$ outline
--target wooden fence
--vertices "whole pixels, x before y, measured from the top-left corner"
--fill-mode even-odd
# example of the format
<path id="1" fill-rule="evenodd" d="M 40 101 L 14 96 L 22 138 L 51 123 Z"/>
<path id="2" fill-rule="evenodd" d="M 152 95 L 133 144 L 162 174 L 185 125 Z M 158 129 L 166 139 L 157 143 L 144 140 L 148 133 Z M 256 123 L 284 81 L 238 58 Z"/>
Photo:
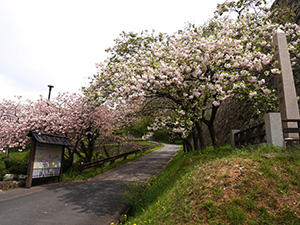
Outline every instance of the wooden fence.
<path id="1" fill-rule="evenodd" d="M 285 123 L 290 123 L 292 122 L 297 123 L 297 127 L 293 128 L 295 127 L 291 128 L 283 128 L 283 134 L 292 133 L 298 133 L 300 136 L 300 120 L 298 119 L 284 119 L 286 120 L 282 120 L 283 125 Z"/>
<path id="2" fill-rule="evenodd" d="M 262 123 L 247 129 L 235 132 L 234 135 L 234 148 L 236 147 L 240 147 L 250 145 L 256 145 L 264 143 L 267 143 L 266 136 L 266 127 L 265 123 Z M 298 134 L 298 137 L 294 138 L 284 138 L 281 146 L 289 147 L 293 147 L 297 145 L 299 146 L 300 144 L 300 119 L 284 119 L 286 120 L 281 120 L 283 125 L 287 123 L 294 123 L 294 127 L 284 128 L 282 128 L 282 131 L 281 136 L 286 137 L 286 134 L 294 133 Z M 287 126 L 282 126 L 285 127 Z"/>
<path id="3" fill-rule="evenodd" d="M 81 172 L 82 170 L 95 167 L 99 167 L 108 162 L 110 162 L 110 164 L 112 164 L 118 159 L 122 159 L 120 158 L 126 159 L 127 157 L 128 156 L 134 154 L 136 155 L 152 148 L 154 148 L 159 146 L 162 144 L 155 144 L 157 145 L 152 145 L 140 147 L 139 149 L 130 151 L 125 153 L 120 154 L 115 156 L 109 157 L 91 162 L 87 163 L 81 164 L 78 166 L 78 170 Z"/>
<path id="4" fill-rule="evenodd" d="M 114 163 L 115 161 L 116 160 L 122 158 L 126 159 L 127 157 L 128 156 L 133 154 L 137 155 L 136 154 L 141 152 L 141 150 L 134 150 L 125 153 L 110 157 L 99 160 L 94 161 L 92 162 L 81 164 L 79 165 L 78 170 L 81 171 L 85 169 L 95 167 L 99 167 L 103 165 L 105 163 L 110 162 L 110 164 Z"/>
<path id="5" fill-rule="evenodd" d="M 255 145 L 263 143 L 267 142 L 266 141 L 266 136 L 265 125 L 266 124 L 263 123 L 259 124 L 250 128 L 236 132 L 234 135 L 235 142 L 235 146 L 238 147 L 250 145 Z"/>
<path id="6" fill-rule="evenodd" d="M 285 134 L 293 133 L 297 133 L 299 135 L 298 138 L 286 138 L 285 141 L 285 146 L 288 148 L 298 146 L 300 145 L 300 139 L 299 141 L 300 133 L 300 120 L 298 119 L 284 119 L 286 120 L 282 120 L 282 122 L 283 124 L 288 123 L 295 123 L 296 127 L 288 128 L 283 128 L 283 136 L 285 136 Z M 285 127 L 284 125 L 283 127 Z"/>

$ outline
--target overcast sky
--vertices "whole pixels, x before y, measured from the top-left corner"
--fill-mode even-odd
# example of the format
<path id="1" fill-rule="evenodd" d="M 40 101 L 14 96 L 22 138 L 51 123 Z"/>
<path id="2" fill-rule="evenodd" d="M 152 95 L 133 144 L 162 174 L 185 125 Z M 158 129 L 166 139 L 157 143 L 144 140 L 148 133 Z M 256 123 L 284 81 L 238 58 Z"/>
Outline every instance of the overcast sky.
<path id="1" fill-rule="evenodd" d="M 0 0 L 0 102 L 4 99 L 12 99 L 17 95 L 21 95 L 25 99 L 37 100 L 41 94 L 45 98 L 48 98 L 48 84 L 55 86 L 50 97 L 55 97 L 58 92 L 76 92 L 89 81 L 87 77 L 96 73 L 95 64 L 102 61 L 107 57 L 105 49 L 114 45 L 113 40 L 123 31 L 130 31 L 139 32 L 146 29 L 162 32 L 172 33 L 184 28 L 186 22 L 191 22 L 197 25 L 202 24 L 208 19 L 212 17 L 218 3 L 224 2 L 224 0 L 153 0 L 149 1 L 135 0 L 107 0 L 103 1 L 87 0 Z"/>

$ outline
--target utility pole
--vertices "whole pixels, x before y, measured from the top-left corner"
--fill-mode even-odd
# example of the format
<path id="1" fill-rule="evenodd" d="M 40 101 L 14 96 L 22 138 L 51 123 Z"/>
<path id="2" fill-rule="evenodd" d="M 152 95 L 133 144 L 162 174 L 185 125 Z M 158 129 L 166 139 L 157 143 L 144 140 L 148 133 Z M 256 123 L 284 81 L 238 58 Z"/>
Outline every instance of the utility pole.
<path id="1" fill-rule="evenodd" d="M 52 88 L 54 88 L 54 86 L 52 85 L 48 85 L 49 89 L 48 100 L 50 100 L 51 92 Z"/>

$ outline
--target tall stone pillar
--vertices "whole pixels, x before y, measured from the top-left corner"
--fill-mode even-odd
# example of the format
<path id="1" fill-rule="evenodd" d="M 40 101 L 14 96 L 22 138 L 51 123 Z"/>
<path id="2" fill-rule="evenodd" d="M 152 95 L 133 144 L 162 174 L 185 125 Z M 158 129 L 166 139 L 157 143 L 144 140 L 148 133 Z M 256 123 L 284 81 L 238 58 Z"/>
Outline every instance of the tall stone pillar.
<path id="1" fill-rule="evenodd" d="M 279 28 L 274 36 L 275 58 L 278 62 L 276 65 L 281 72 L 277 78 L 277 83 L 279 103 L 279 108 L 282 120 L 289 119 L 299 119 L 299 109 L 296 92 L 293 75 L 292 71 L 290 58 L 285 33 L 281 30 Z M 293 122 L 283 123 L 283 128 L 293 128 L 297 127 L 297 123 Z M 289 134 L 285 134 L 285 138 L 291 139 L 295 139 L 299 138 L 299 134 L 291 133 Z"/>

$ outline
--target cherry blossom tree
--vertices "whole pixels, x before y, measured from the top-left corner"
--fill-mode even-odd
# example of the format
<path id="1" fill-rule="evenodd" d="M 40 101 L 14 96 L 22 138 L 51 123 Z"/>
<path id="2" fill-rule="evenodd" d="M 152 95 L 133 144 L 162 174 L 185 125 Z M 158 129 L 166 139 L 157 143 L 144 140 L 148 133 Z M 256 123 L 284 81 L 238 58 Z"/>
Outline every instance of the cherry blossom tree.
<path id="1" fill-rule="evenodd" d="M 9 158 L 9 149 L 15 147 L 16 147 L 14 141 L 18 136 L 15 131 L 15 127 L 16 123 L 20 123 L 22 118 L 25 114 L 24 106 L 21 102 L 21 97 L 17 97 L 17 100 L 14 101 L 10 100 L 4 100 L 0 105 L 0 139 L 1 143 L 0 147 L 1 147 L 0 151 L 7 151 Z"/>
<path id="2" fill-rule="evenodd" d="M 276 93 L 267 86 L 266 79 L 271 76 L 274 80 L 279 72 L 274 65 L 272 38 L 275 32 L 279 27 L 285 31 L 288 37 L 289 46 L 293 66 L 299 65 L 300 28 L 294 24 L 287 24 L 283 26 L 270 20 L 271 13 L 251 13 L 246 11 L 241 11 L 238 21 L 233 21 L 216 16 L 204 25 L 161 39 L 158 43 L 154 43 L 139 51 L 132 52 L 129 58 L 118 54 L 118 60 L 112 63 L 108 60 L 102 64 L 98 64 L 100 72 L 91 79 L 91 85 L 87 90 L 91 96 L 95 96 L 105 101 L 113 101 L 117 103 L 123 101 L 134 102 L 141 99 L 158 98 L 166 98 L 176 105 L 177 117 L 173 122 L 181 125 L 180 130 L 184 137 L 192 131 L 193 127 L 199 128 L 199 133 L 201 137 L 201 122 L 207 126 L 214 146 L 216 145 L 214 126 L 214 121 L 218 110 L 223 101 L 228 98 L 242 98 L 252 101 L 259 114 L 272 110 L 276 107 Z M 184 111 L 184 116 L 178 113 Z M 178 123 L 183 119 L 185 123 Z"/>
<path id="3" fill-rule="evenodd" d="M 66 94 L 59 94 L 56 98 L 51 101 L 46 100 L 42 98 L 35 102 L 29 101 L 21 102 L 21 98 L 17 101 L 3 101 L 0 105 L 1 128 L 0 133 L 0 146 L 2 150 L 8 148 L 20 147 L 24 149 L 29 144 L 30 140 L 27 136 L 30 130 L 40 133 L 52 133 L 67 136 L 71 141 L 73 145 L 68 151 L 68 159 L 70 166 L 73 162 L 75 153 L 85 161 L 91 161 L 97 145 L 103 145 L 109 141 L 121 138 L 113 133 L 118 127 L 122 125 L 120 111 L 111 109 L 109 107 L 102 105 L 95 106 L 91 101 L 79 94 Z"/>
<path id="4" fill-rule="evenodd" d="M 73 144 L 72 149 L 69 149 L 69 157 L 74 155 L 71 153 L 76 153 L 83 160 L 87 162 L 91 161 L 98 143 L 102 145 L 118 137 L 114 135 L 114 130 L 118 128 L 119 124 L 118 114 L 116 110 L 112 110 L 105 106 L 101 105 L 96 106 L 90 101 L 78 94 L 64 94 L 59 96 L 48 103 L 51 111 L 46 115 L 50 118 L 47 119 L 48 123 L 45 127 L 45 131 L 48 132 L 60 134 L 68 136 L 71 140 Z M 84 155 L 80 154 L 81 151 Z"/>

